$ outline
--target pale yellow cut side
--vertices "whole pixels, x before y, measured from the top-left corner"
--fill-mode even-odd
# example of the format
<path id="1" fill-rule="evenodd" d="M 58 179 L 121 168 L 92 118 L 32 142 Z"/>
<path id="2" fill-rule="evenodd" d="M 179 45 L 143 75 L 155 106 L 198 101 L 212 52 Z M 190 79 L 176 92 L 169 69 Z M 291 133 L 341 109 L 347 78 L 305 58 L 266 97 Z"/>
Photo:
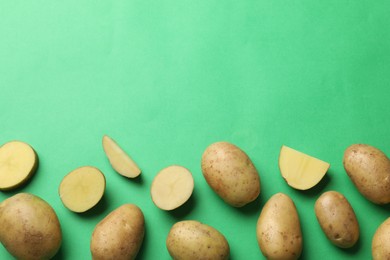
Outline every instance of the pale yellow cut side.
<path id="1" fill-rule="evenodd" d="M 193 191 L 194 187 L 194 181 L 191 172 L 187 169 L 181 166 L 174 165 L 163 169 L 156 175 L 152 183 L 151 188 L 151 194 L 152 200 L 157 207 L 163 210 L 172 210 L 177 208 L 184 204 L 190 197 Z"/>
<path id="2" fill-rule="evenodd" d="M 34 150 L 31 146 L 23 142 L 19 141 L 12 141 L 5 144 L 0 147 L 0 190 L 10 190 L 14 188 L 18 187 L 27 181 L 36 171 L 38 164 L 38 159 L 37 155 Z"/>
<path id="3" fill-rule="evenodd" d="M 280 152 L 279 159 L 279 167 L 281 174 L 288 184 L 292 187 L 299 190 L 306 190 L 311 188 L 318 184 L 325 175 L 329 168 L 330 164 L 321 160 L 298 151 L 291 148 L 283 145 Z"/>
<path id="4" fill-rule="evenodd" d="M 106 183 L 105 178 L 102 172 L 96 168 L 91 166 L 84 166 L 74 170 L 65 176 L 61 182 L 59 188 L 59 194 L 62 201 L 65 207 L 74 212 L 80 213 L 88 210 L 95 206 L 99 202 L 103 196 L 105 189 Z"/>
<path id="5" fill-rule="evenodd" d="M 113 139 L 106 135 L 103 135 L 103 148 L 105 153 L 108 158 L 111 165 L 115 171 L 124 176 L 130 178 L 135 178 L 141 174 L 141 170 L 128 154 L 116 143 Z"/>

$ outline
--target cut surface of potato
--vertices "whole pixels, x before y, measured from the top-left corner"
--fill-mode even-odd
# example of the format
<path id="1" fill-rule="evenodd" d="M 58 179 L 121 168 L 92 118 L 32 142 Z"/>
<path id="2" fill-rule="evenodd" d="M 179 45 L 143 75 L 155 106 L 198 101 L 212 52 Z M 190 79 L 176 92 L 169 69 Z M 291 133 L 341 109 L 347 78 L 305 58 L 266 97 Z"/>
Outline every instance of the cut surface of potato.
<path id="1" fill-rule="evenodd" d="M 192 175 L 189 170 L 181 166 L 174 165 L 163 169 L 156 175 L 152 183 L 151 188 L 151 192 L 152 200 L 158 208 L 165 210 L 172 210 L 184 204 L 190 197 L 193 191 L 194 185 L 194 181 Z"/>
<path id="2" fill-rule="evenodd" d="M 23 142 L 19 141 L 12 141 L 5 144 L 0 147 L 0 190 L 9 190 L 17 187 L 25 183 L 36 171 L 38 164 L 38 157 L 36 153 L 33 148 L 29 145 Z"/>
<path id="3" fill-rule="evenodd" d="M 64 177 L 60 184 L 59 191 L 60 197 L 65 207 L 74 212 L 80 213 L 88 210 L 95 206 L 99 202 L 103 196 L 105 189 L 106 181 L 105 183 L 105 178 L 102 172 L 96 168 L 91 166 L 84 166 L 74 170 L 68 174 Z"/>
<path id="4" fill-rule="evenodd" d="M 116 143 L 113 139 L 106 135 L 103 135 L 103 148 L 105 153 L 108 158 L 111 165 L 115 171 L 124 176 L 130 178 L 135 178 L 141 174 L 141 170 L 128 154 Z"/>
<path id="5" fill-rule="evenodd" d="M 330 166 L 330 164 L 321 160 L 298 151 L 291 148 L 283 145 L 280 152 L 279 161 L 279 167 L 281 174 L 288 184 L 292 187 L 299 190 L 306 190 L 311 188 L 320 182 L 321 179 L 323 178 Z"/>

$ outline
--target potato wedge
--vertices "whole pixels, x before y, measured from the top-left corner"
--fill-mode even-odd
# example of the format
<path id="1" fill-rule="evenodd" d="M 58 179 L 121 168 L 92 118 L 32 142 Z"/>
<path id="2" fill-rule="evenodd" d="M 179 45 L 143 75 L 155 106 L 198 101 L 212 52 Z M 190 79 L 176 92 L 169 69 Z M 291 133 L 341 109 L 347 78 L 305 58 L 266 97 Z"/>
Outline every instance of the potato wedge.
<path id="1" fill-rule="evenodd" d="M 106 135 L 104 135 L 103 140 L 103 148 L 105 153 L 108 158 L 111 165 L 115 171 L 124 176 L 130 178 L 134 178 L 140 175 L 141 171 L 137 164 L 133 160 L 113 139 Z"/>
<path id="2" fill-rule="evenodd" d="M 282 176 L 288 184 L 290 186 L 296 189 L 301 190 L 306 190 L 311 188 L 318 184 L 325 175 L 329 168 L 330 164 L 321 160 L 298 151 L 291 148 L 283 145 L 280 152 L 279 161 L 279 168 Z"/>
<path id="3" fill-rule="evenodd" d="M 152 200 L 157 207 L 163 210 L 172 210 L 179 207 L 185 203 L 190 197 L 193 191 L 194 185 L 194 181 L 191 172 L 187 169 L 181 166 L 174 165 L 163 169 L 156 175 L 152 183 L 151 188 L 151 194 Z"/>
<path id="4" fill-rule="evenodd" d="M 23 184 L 27 181 L 33 176 L 37 169 L 38 165 L 38 157 L 36 153 L 33 148 L 29 145 L 23 142 L 19 141 L 10 141 L 0 147 L 0 190 L 10 190 L 18 187 Z"/>
<path id="5" fill-rule="evenodd" d="M 74 212 L 81 213 L 86 211 L 92 208 L 100 201 L 103 196 L 105 189 L 106 183 L 105 178 L 102 172 L 98 169 L 94 167 L 90 166 L 84 166 L 74 170 L 68 174 L 64 177 L 60 184 L 59 190 L 59 194 L 62 201 L 65 207 Z"/>

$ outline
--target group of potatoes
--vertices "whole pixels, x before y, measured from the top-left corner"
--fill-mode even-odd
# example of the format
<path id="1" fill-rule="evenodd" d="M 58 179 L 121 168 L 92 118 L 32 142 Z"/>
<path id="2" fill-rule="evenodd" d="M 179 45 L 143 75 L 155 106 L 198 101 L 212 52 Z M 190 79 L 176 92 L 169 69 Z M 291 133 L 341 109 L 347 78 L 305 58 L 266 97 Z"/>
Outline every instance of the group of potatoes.
<path id="1" fill-rule="evenodd" d="M 34 195 L 26 193 L 18 193 L 0 203 L 0 241 L 10 254 L 19 259 L 50 259 L 57 253 L 61 245 L 62 237 L 60 222 L 52 207 L 42 199 Z M 241 207 L 257 199 L 261 190 L 261 183 L 259 174 L 248 155 L 238 147 L 228 142 L 217 142 L 207 147 L 202 156 L 201 167 L 204 178 L 208 184 L 225 202 L 234 207 Z M 262 254 L 268 259 L 298 259 L 302 253 L 303 240 L 298 212 L 292 199 L 284 193 L 277 193 L 270 198 L 262 208 L 256 227 L 257 240 Z M 98 223 L 92 234 L 90 246 L 92 259 L 135 259 L 143 242 L 145 231 L 145 220 L 142 210 L 135 204 L 124 204 L 110 213 Z M 343 162 L 346 172 L 361 194 L 375 204 L 390 204 L 390 160 L 383 152 L 369 145 L 357 144 L 347 148 L 344 154 Z M 167 236 L 166 247 L 173 259 L 228 259 L 230 255 L 229 243 L 222 233 L 209 225 L 193 220 L 187 220 L 174 223 Z M 318 221 L 327 238 L 335 245 L 342 248 L 352 247 L 359 238 L 359 225 L 353 209 L 348 201 L 340 192 L 328 191 L 320 195 L 315 204 L 315 213 Z M 193 187 L 192 175 L 183 167 L 173 166 L 163 170 L 154 179 L 151 189 L 152 199 L 156 206 L 164 210 L 171 210 L 184 204 L 191 195 Z M 139 167 L 111 140 L 105 137 L 102 143 L 106 142 L 105 151 L 114 169 L 126 177 L 137 177 L 140 173 Z M 390 217 L 378 228 L 372 240 L 372 255 L 374 259 L 390 259 Z M 0 170 L 9 168 L 10 149 L 4 145 L 0 149 Z M 12 178 L 2 171 L 0 175 L 0 189 L 10 189 L 17 186 L 9 184 Z M 18 168 L 28 172 L 23 180 L 19 175 L 18 185 L 37 168 L 36 163 L 24 164 Z M 98 202 L 91 204 L 80 203 L 75 205 L 87 210 Z M 65 195 L 71 192 L 76 182 L 67 185 Z M 130 172 L 125 172 L 126 164 L 130 166 Z M 27 145 L 33 151 L 30 156 L 37 157 L 35 151 Z M 64 201 L 65 206 L 72 210 Z M 11 151 L 17 150 L 14 146 Z"/>

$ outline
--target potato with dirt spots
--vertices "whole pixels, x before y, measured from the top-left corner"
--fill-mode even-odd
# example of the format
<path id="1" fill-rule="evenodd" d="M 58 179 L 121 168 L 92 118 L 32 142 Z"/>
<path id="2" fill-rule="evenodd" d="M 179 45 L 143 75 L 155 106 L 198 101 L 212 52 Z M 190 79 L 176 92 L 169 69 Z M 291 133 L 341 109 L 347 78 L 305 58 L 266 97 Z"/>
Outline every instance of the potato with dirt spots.
<path id="1" fill-rule="evenodd" d="M 378 227 L 373 237 L 372 242 L 372 254 L 373 260 L 375 260 L 390 259 L 390 217 L 389 217 Z"/>
<path id="2" fill-rule="evenodd" d="M 241 207 L 255 200 L 260 195 L 260 178 L 258 172 L 251 160 L 245 152 L 238 147 L 228 142 L 217 142 L 207 147 L 202 156 L 201 165 L 204 178 L 212 189 L 227 203 L 235 207 Z"/>
<path id="3" fill-rule="evenodd" d="M 282 193 L 277 193 L 268 200 L 261 211 L 257 224 L 256 231 L 258 243 L 262 254 L 268 259 L 275 259 L 292 260 L 297 259 L 300 257 L 302 250 L 302 235 L 298 213 L 294 203 L 290 197 Z"/>
<path id="4" fill-rule="evenodd" d="M 315 215 L 323 231 L 328 239 L 335 245 L 341 248 L 349 248 L 355 245 L 359 238 L 360 231 L 359 230 L 359 225 L 354 210 L 346 198 L 340 193 L 336 191 L 329 191 L 322 194 L 315 202 Z"/>
<path id="5" fill-rule="evenodd" d="M 55 256 L 61 246 L 62 240 L 62 234 L 59 220 L 54 210 L 46 201 L 35 195 L 27 193 L 19 193 L 3 201 L 0 205 L 0 241 L 9 253 L 18 259 L 33 260 L 39 260 L 50 259 Z"/>
<path id="6" fill-rule="evenodd" d="M 93 260 L 124 260 L 135 259 L 139 251 L 143 241 L 145 230 L 145 225 L 144 216 L 140 208 L 133 204 L 124 204 L 107 215 L 103 220 L 98 223 L 93 232 L 90 245 L 90 248 Z"/>
<path id="7" fill-rule="evenodd" d="M 375 204 L 386 204 L 390 203 L 390 160 L 382 151 L 372 146 L 364 144 L 355 144 L 348 147 L 345 151 L 343 159 L 343 164 L 347 174 L 362 195 Z"/>
<path id="8" fill-rule="evenodd" d="M 194 220 L 188 220 L 184 221 L 180 221 L 173 225 L 166 240 L 166 245 L 169 253 L 174 260 L 194 260 L 198 259 L 209 260 L 224 260 L 229 259 L 230 251 L 229 245 L 225 237 L 218 231 L 212 227 Z"/>

